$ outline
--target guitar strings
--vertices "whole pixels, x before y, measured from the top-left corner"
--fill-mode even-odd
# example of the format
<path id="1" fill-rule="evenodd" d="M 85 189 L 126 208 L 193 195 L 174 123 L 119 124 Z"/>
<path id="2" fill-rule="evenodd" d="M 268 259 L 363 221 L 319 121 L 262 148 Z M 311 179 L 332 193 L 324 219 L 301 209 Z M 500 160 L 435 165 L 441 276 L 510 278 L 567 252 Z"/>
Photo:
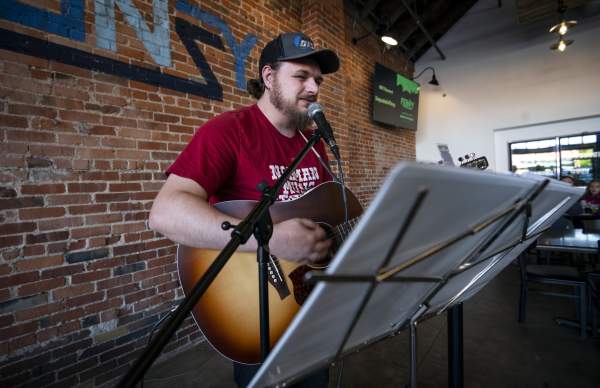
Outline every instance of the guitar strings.
<path id="1" fill-rule="evenodd" d="M 344 237 L 349 234 L 358 223 L 360 217 L 356 217 L 349 220 L 333 227 L 332 229 L 326 229 L 326 235 L 328 239 L 332 239 L 344 241 Z M 279 263 L 279 258 L 271 254 L 271 260 L 275 263 Z"/>

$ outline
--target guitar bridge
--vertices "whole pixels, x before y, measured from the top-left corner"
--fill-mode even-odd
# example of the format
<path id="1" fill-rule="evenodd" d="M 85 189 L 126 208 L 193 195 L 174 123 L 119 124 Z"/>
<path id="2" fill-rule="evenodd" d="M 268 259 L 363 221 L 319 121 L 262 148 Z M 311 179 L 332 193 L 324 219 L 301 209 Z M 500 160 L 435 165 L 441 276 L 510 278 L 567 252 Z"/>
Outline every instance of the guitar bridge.
<path id="1" fill-rule="evenodd" d="M 284 299 L 290 295 L 290 291 L 285 281 L 284 274 L 280 266 L 278 259 L 274 255 L 269 254 L 269 262 L 267 263 L 268 275 L 268 280 L 271 285 L 276 289 L 281 300 Z"/>

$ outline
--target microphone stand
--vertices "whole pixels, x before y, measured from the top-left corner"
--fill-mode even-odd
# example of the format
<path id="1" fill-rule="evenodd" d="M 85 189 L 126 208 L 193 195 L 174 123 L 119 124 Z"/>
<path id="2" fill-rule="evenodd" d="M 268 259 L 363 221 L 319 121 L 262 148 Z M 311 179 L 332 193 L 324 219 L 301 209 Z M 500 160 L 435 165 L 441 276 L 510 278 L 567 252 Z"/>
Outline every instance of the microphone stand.
<path id="1" fill-rule="evenodd" d="M 317 128 L 308 140 L 304 147 L 285 171 L 272 188 L 263 182 L 258 185 L 258 189 L 263 192 L 261 199 L 247 216 L 236 227 L 225 221 L 222 226 L 225 230 L 233 227 L 230 240 L 201 278 L 175 310 L 172 316 L 120 381 L 117 387 L 132 387 L 141 380 L 147 370 L 158 356 L 164 347 L 233 254 L 241 244 L 245 244 L 253 233 L 256 237 L 258 245 L 257 252 L 257 257 L 259 264 L 259 280 L 261 354 L 263 362 L 270 350 L 269 328 L 267 267 L 268 259 L 268 243 L 273 231 L 273 226 L 269 211 L 270 206 L 275 202 L 277 194 L 304 157 L 323 135 Z"/>

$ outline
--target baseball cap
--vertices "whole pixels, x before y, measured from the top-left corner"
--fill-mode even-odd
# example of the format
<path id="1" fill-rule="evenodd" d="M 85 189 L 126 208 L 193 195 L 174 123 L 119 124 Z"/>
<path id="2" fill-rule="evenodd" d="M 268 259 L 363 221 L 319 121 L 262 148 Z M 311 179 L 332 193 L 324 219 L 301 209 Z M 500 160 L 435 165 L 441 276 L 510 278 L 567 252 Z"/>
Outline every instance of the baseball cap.
<path id="1" fill-rule="evenodd" d="M 323 74 L 333 73 L 339 69 L 339 60 L 335 52 L 329 49 L 324 49 L 316 50 L 313 42 L 308 36 L 300 32 L 290 32 L 281 34 L 267 44 L 262 51 L 259 62 L 259 80 L 262 75 L 262 69 L 265 65 L 281 61 L 285 61 L 304 58 L 312 58 L 317 62 Z"/>

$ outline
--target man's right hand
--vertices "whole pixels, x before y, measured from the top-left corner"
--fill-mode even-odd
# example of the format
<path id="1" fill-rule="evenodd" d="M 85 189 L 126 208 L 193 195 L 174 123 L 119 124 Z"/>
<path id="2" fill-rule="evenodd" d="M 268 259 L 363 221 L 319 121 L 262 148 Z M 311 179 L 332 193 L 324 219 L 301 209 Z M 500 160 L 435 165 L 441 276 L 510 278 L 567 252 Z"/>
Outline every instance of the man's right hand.
<path id="1" fill-rule="evenodd" d="M 270 242 L 271 253 L 280 258 L 305 264 L 314 262 L 326 256 L 331 244 L 331 240 L 327 239 L 325 230 L 312 220 L 300 218 L 294 218 L 274 225 L 274 230 L 273 237 Z"/>

